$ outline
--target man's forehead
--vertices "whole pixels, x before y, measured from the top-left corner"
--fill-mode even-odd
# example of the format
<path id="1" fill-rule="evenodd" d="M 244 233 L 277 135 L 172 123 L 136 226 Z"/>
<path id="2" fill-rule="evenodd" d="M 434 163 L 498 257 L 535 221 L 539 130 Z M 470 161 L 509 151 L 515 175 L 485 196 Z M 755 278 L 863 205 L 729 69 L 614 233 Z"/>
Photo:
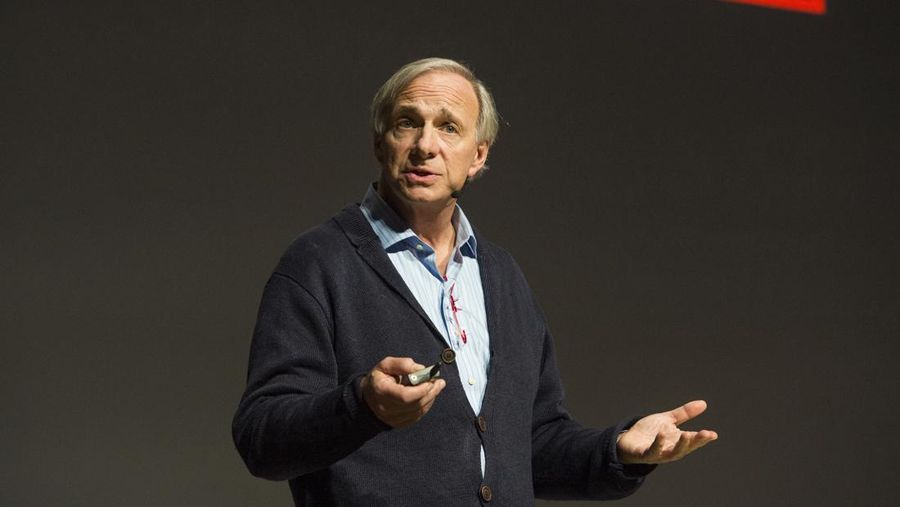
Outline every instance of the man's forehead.
<path id="1" fill-rule="evenodd" d="M 478 107 L 478 103 L 473 86 L 469 81 L 459 74 L 441 71 L 432 71 L 419 76 L 409 83 L 398 95 L 395 106 L 397 108 L 414 103 L 429 102 L 440 104 L 441 107 L 455 109 L 461 107 Z"/>

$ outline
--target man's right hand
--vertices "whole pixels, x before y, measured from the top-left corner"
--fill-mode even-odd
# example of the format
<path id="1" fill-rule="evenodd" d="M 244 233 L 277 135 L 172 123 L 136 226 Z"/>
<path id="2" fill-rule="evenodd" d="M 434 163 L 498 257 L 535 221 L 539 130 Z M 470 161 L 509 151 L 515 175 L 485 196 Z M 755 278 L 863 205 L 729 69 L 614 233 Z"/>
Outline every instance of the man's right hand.
<path id="1" fill-rule="evenodd" d="M 403 386 L 397 382 L 397 376 L 415 372 L 426 367 L 417 363 L 411 358 L 386 357 L 381 361 L 362 379 L 360 387 L 363 398 L 371 409 L 380 420 L 392 427 L 399 428 L 413 424 L 424 416 L 432 406 L 438 394 L 442 391 L 446 384 L 442 378 L 415 386 Z"/>

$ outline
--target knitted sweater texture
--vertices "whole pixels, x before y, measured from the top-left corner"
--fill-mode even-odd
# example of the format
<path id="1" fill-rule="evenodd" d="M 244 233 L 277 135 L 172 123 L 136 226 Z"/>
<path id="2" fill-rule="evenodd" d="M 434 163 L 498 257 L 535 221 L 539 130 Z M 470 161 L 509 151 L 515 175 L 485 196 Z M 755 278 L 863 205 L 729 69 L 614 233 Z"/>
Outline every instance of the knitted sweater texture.
<path id="1" fill-rule="evenodd" d="M 604 499 L 624 497 L 635 491 L 652 467 L 624 466 L 616 461 L 615 438 L 633 419 L 603 430 L 585 428 L 573 420 L 563 406 L 563 391 L 546 322 L 517 264 L 508 253 L 478 236 L 478 257 L 485 296 L 491 351 L 490 373 L 481 413 L 475 415 L 465 396 L 455 364 L 444 364 L 441 372 L 448 384 L 424 418 L 409 427 L 394 430 L 378 420 L 356 391 L 357 380 L 385 356 L 410 357 L 422 364 L 437 362 L 446 344 L 389 260 L 372 229 L 356 206 L 350 206 L 326 223 L 303 234 L 288 248 L 265 286 L 250 351 L 247 387 L 233 420 L 233 440 L 252 474 L 274 480 L 288 480 L 296 505 L 532 505 L 535 498 Z M 481 476 L 479 450 L 484 445 L 487 471 Z"/>

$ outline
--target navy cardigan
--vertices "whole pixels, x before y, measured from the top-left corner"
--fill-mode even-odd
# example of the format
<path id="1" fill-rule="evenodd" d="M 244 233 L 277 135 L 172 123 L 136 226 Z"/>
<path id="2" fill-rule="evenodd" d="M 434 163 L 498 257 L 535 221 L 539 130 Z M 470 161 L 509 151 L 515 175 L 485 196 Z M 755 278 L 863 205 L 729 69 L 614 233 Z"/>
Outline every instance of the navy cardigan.
<path id="1" fill-rule="evenodd" d="M 599 499 L 620 498 L 635 491 L 652 466 L 624 466 L 616 461 L 615 438 L 633 419 L 602 431 L 581 426 L 564 410 L 562 388 L 546 323 L 518 266 L 508 253 L 478 236 L 478 256 L 485 296 L 491 352 L 490 375 L 480 415 L 474 413 L 465 396 L 455 364 L 444 365 L 442 373 L 448 384 L 423 419 L 404 429 L 392 429 L 377 419 L 355 390 L 356 381 L 385 356 L 408 356 L 425 365 L 437 361 L 446 344 L 394 268 L 367 221 L 356 206 L 349 206 L 328 222 L 300 236 L 285 253 L 265 287 L 250 351 L 247 387 L 233 421 L 233 440 L 252 474 L 274 480 L 288 480 L 297 505 L 478 505 L 482 503 L 517 506 L 533 504 L 534 498 Z M 479 450 L 483 444 L 486 455 L 486 477 L 481 476 Z"/>

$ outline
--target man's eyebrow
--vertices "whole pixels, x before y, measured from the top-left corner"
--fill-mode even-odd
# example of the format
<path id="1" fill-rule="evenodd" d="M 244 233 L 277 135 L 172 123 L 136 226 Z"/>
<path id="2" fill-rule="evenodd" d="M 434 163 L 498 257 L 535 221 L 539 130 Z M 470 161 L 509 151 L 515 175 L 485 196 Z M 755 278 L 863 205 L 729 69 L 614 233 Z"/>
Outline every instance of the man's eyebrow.
<path id="1" fill-rule="evenodd" d="M 422 112 L 417 107 L 406 105 L 401 105 L 396 108 L 393 115 L 395 118 L 403 116 L 413 116 L 420 117 Z M 460 118 L 455 113 L 445 107 L 440 107 L 437 117 L 441 119 L 448 119 L 459 124 Z"/>
<path id="2" fill-rule="evenodd" d="M 453 121 L 458 123 L 460 121 L 459 119 L 453 112 L 446 108 L 442 107 L 440 110 L 441 116 L 447 119 L 453 120 Z"/>
<path id="3" fill-rule="evenodd" d="M 412 114 L 417 115 L 419 114 L 417 108 L 410 106 L 398 106 L 394 112 L 394 117 Z"/>

